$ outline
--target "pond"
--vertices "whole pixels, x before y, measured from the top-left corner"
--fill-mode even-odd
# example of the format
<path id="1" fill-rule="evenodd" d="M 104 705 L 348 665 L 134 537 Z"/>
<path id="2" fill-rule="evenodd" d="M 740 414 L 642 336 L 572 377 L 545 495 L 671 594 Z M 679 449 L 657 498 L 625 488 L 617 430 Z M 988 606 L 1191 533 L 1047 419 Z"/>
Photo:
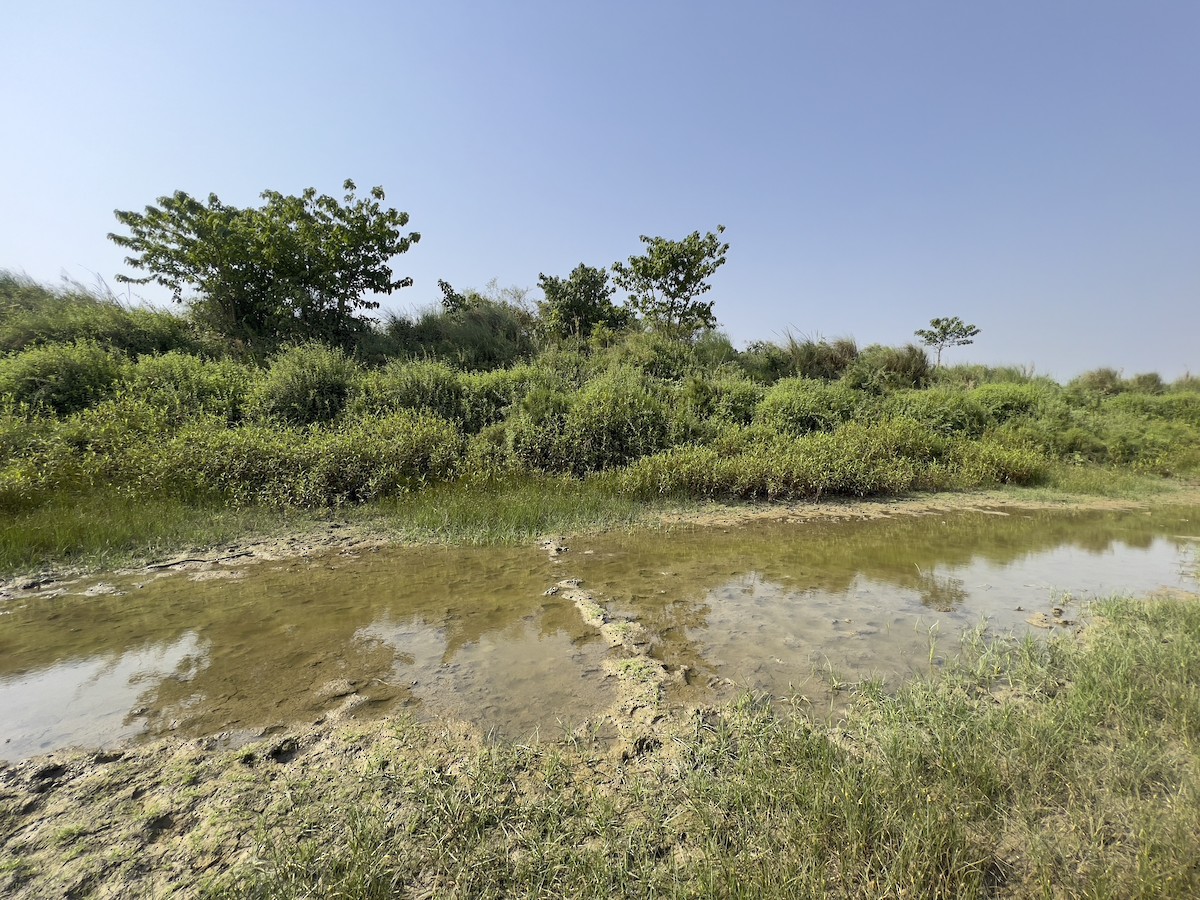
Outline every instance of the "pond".
<path id="1" fill-rule="evenodd" d="M 337 552 L 280 561 L 236 561 L 181 570 L 148 570 L 47 589 L 0 605 L 0 758 L 16 759 L 69 746 L 96 747 L 165 734 L 242 740 L 295 724 L 406 712 L 421 718 L 458 720 L 506 737 L 558 736 L 611 706 L 615 689 L 603 665 L 613 650 L 570 602 L 552 592 L 556 582 L 575 577 L 611 615 L 640 622 L 650 638 L 649 654 L 674 674 L 667 701 L 675 706 L 719 702 L 750 690 L 823 708 L 832 683 L 882 677 L 889 685 L 936 668 L 957 651 L 959 636 L 985 624 L 991 633 L 1047 633 L 1076 623 L 1088 598 L 1117 593 L 1143 594 L 1164 587 L 1193 589 L 1200 509 L 1177 507 L 1145 512 L 960 511 L 859 520 L 754 523 L 577 537 L 560 553 L 537 548 L 396 548 Z"/>

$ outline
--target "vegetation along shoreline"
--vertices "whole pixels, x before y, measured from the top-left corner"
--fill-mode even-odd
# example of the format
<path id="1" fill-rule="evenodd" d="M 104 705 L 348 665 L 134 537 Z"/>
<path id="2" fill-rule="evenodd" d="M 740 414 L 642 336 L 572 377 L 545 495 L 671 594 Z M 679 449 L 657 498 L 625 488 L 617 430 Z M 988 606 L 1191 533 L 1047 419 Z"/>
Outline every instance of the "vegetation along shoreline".
<path id="1" fill-rule="evenodd" d="M 460 290 L 442 280 L 438 303 L 412 316 L 368 317 L 381 296 L 410 286 L 388 264 L 421 240 L 377 187 L 361 198 L 349 181 L 343 199 L 264 192 L 262 207 L 243 209 L 177 192 L 140 212 L 117 212 L 128 263 L 185 305 L 182 313 L 124 304 L 100 290 L 49 288 L 0 272 L 0 611 L 107 568 L 227 564 L 397 543 L 518 544 L 594 530 L 725 526 L 756 518 L 864 518 L 952 509 L 1196 505 L 1200 472 L 1200 380 L 1096 369 L 1062 384 L 1023 368 L 943 364 L 945 352 L 975 341 L 982 329 L 952 316 L 934 319 L 903 347 L 790 336 L 735 349 L 704 298 L 730 249 L 721 229 L 676 240 L 643 235 L 644 252 L 607 267 L 581 264 L 565 276 L 539 275 L 540 301 L 515 288 Z M 665 708 L 669 669 L 649 651 L 641 625 L 577 578 L 546 585 L 546 597 L 603 641 L 600 675 L 615 685 L 605 741 L 586 726 L 546 742 L 490 740 L 472 730 L 395 718 L 368 723 L 328 717 L 231 747 L 215 737 L 57 754 L 0 765 L 0 892 L 6 896 L 413 897 L 450 896 L 837 896 L 858 897 L 1199 896 L 1200 885 L 1200 605 L 1193 596 L 1098 600 L 1080 634 L 1064 630 L 1043 639 L 981 634 L 947 671 L 888 690 L 870 679 L 849 687 L 846 714 L 827 721 L 783 713 L 753 697 L 722 707 Z"/>

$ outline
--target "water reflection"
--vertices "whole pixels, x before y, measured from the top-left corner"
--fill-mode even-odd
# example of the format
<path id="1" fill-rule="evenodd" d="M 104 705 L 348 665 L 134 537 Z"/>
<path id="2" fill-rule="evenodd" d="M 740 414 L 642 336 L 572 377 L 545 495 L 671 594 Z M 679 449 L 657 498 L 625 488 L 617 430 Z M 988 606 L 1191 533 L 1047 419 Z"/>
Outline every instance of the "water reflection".
<path id="1" fill-rule="evenodd" d="M 600 669 L 607 650 L 571 605 L 543 592 L 558 579 L 574 575 L 616 612 L 639 619 L 653 637 L 655 655 L 690 674 L 675 699 L 706 702 L 746 688 L 781 694 L 812 692 L 821 672 L 894 677 L 929 669 L 931 632 L 944 652 L 957 634 L 986 620 L 998 629 L 1025 628 L 1029 616 L 1063 602 L 1064 591 L 1078 597 L 1185 584 L 1181 572 L 1200 509 L 1129 513 L 943 514 L 875 521 L 785 523 L 578 538 L 558 565 L 533 548 L 403 549 L 249 565 L 238 577 L 195 582 L 183 573 L 148 581 L 145 574 L 115 583 L 124 594 L 77 595 L 7 604 L 0 619 L 0 752 L 11 759 L 71 743 L 103 744 L 141 734 L 210 734 L 309 721 L 334 714 L 371 715 L 408 708 L 422 716 L 448 715 L 517 737 L 573 723 L 604 709 L 612 699 Z"/>

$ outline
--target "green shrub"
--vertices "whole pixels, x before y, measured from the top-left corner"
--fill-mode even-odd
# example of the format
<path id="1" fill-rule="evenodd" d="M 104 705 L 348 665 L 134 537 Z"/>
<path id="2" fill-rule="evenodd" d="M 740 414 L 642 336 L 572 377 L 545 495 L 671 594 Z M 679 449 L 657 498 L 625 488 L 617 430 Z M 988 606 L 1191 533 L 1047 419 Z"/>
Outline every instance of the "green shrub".
<path id="1" fill-rule="evenodd" d="M 828 495 L 862 496 L 905 492 L 919 487 L 941 487 L 950 482 L 950 471 L 944 463 L 950 444 L 917 422 L 896 420 L 870 425 L 854 421 L 831 433 L 817 431 L 796 439 L 760 428 L 732 430 L 722 446 L 676 448 L 637 461 L 621 473 L 621 490 L 640 498 L 663 496 L 789 499 L 813 499 Z"/>
<path id="2" fill-rule="evenodd" d="M 1200 392 L 1200 376 L 1193 375 L 1189 372 L 1178 378 L 1171 384 L 1170 389 L 1173 392 Z"/>
<path id="3" fill-rule="evenodd" d="M 121 373 L 123 358 L 118 354 L 86 340 L 73 343 L 50 345 L 28 349 L 0 360 L 0 401 L 49 411 L 59 415 L 65 415 L 85 408 L 112 393 Z"/>
<path id="4" fill-rule="evenodd" d="M 486 482 L 500 479 L 521 472 L 521 465 L 513 453 L 506 425 L 501 423 L 486 427 L 468 439 L 460 468 L 460 476 L 470 481 Z"/>
<path id="5" fill-rule="evenodd" d="M 1159 374 L 1155 372 L 1140 373 L 1125 381 L 1125 390 L 1141 394 L 1147 394 L 1156 395 L 1164 393 L 1167 389 L 1167 385 Z"/>
<path id="6" fill-rule="evenodd" d="M 259 419 L 272 419 L 293 425 L 301 425 L 328 422 L 341 415 L 358 372 L 357 367 L 341 350 L 314 343 L 308 343 L 289 348 L 274 357 L 267 373 L 253 388 L 249 401 L 250 411 Z"/>
<path id="7" fill-rule="evenodd" d="M 900 390 L 888 396 L 882 406 L 884 414 L 893 417 L 905 417 L 921 423 L 943 435 L 961 434 L 975 436 L 981 435 L 988 425 L 988 414 L 984 407 L 972 396 L 961 391 L 939 388 L 932 388 L 924 390 Z"/>
<path id="8" fill-rule="evenodd" d="M 674 416 L 691 416 L 697 423 L 709 419 L 717 419 L 723 424 L 747 424 L 752 421 L 756 410 L 765 395 L 763 386 L 733 371 L 724 368 L 711 375 L 693 374 L 674 386 L 670 392 L 669 401 Z"/>
<path id="9" fill-rule="evenodd" d="M 589 382 L 574 396 L 543 388 L 532 389 L 523 400 L 521 411 L 509 421 L 513 455 L 526 467 L 532 470 L 580 475 L 625 464 L 639 457 L 663 448 L 667 442 L 669 431 L 668 409 L 645 376 L 627 368 L 616 368 Z"/>
<path id="10" fill-rule="evenodd" d="M 933 368 L 924 349 L 912 344 L 899 348 L 873 345 L 860 352 L 843 376 L 843 383 L 852 388 L 878 393 L 905 388 L 920 388 L 928 384 L 933 375 Z"/>
<path id="11" fill-rule="evenodd" d="M 990 421 L 995 424 L 1000 424 L 1016 418 L 1035 416 L 1048 400 L 1050 394 L 1044 386 L 1032 383 L 988 383 L 972 389 L 968 396 L 982 407 Z"/>
<path id="12" fill-rule="evenodd" d="M 791 358 L 791 370 L 794 375 L 803 378 L 831 381 L 841 378 L 857 359 L 859 355 L 858 347 L 852 339 L 843 338 L 828 342 L 824 340 L 815 341 L 811 339 L 798 340 L 794 336 L 788 335 L 785 350 Z"/>
<path id="13" fill-rule="evenodd" d="M 354 396 L 349 405 L 349 411 L 353 416 L 384 415 L 400 410 L 425 411 L 450 421 L 458 421 L 462 419 L 464 391 L 461 374 L 442 362 L 430 361 L 392 362 L 382 369 L 364 373 L 356 380 Z"/>
<path id="14" fill-rule="evenodd" d="M 162 355 L 144 356 L 125 370 L 124 379 L 127 389 L 136 396 L 161 407 L 177 420 L 201 414 L 217 415 L 232 424 L 241 420 L 257 373 L 245 366 L 231 360 L 208 361 L 176 350 Z"/>
<path id="15" fill-rule="evenodd" d="M 1009 447 L 987 440 L 981 441 L 959 441 L 953 447 L 953 460 L 963 487 L 967 488 L 992 486 L 1001 484 L 1032 485 L 1044 483 L 1049 473 L 1049 462 L 1042 453 L 1026 447 Z"/>
<path id="16" fill-rule="evenodd" d="M 667 381 L 679 380 L 694 372 L 703 372 L 709 368 L 696 358 L 696 348 L 687 342 L 656 331 L 641 332 L 633 331 L 625 334 L 623 340 L 596 354 L 590 367 L 591 371 L 598 374 L 612 368 L 637 370 L 647 375 Z M 719 350 L 717 346 L 707 348 Z"/>
<path id="17" fill-rule="evenodd" d="M 1157 396 L 1134 393 L 1123 393 L 1104 402 L 1103 409 L 1148 419 L 1164 420 L 1181 422 L 1200 427 L 1200 393 L 1175 392 Z"/>
<path id="18" fill-rule="evenodd" d="M 449 311 L 438 307 L 425 310 L 414 320 L 393 315 L 385 322 L 383 330 L 392 354 L 410 358 L 431 358 L 444 361 L 462 370 L 477 371 L 510 366 L 533 356 L 535 319 L 529 311 L 498 296 L 486 297 L 469 290 L 464 298 L 465 306 Z"/>
<path id="19" fill-rule="evenodd" d="M 307 448 L 307 469 L 301 482 L 307 492 L 301 499 L 308 505 L 325 505 L 362 502 L 398 495 L 431 483 L 447 480 L 454 476 L 463 453 L 464 443 L 462 436 L 452 423 L 431 415 L 406 411 L 378 419 L 359 420 L 323 434 L 315 433 Z"/>
<path id="20" fill-rule="evenodd" d="M 783 378 L 795 376 L 794 361 L 785 349 L 771 342 L 756 341 L 750 343 L 737 359 L 738 364 L 749 378 L 763 384 L 772 384 Z"/>
<path id="21" fill-rule="evenodd" d="M 10 513 L 38 505 L 53 493 L 78 490 L 90 484 L 81 455 L 63 437 L 60 424 L 56 420 L 0 412 L 0 510 Z"/>
<path id="22" fill-rule="evenodd" d="M 527 365 L 519 365 L 512 368 L 465 374 L 461 378 L 463 390 L 461 422 L 465 432 L 473 434 L 502 421 L 511 409 L 522 401 L 529 391 L 536 385 L 553 385 L 559 383 L 557 376 L 545 370 Z"/>
<path id="23" fill-rule="evenodd" d="M 402 493 L 427 483 L 452 478 L 464 448 L 461 435 L 451 423 L 423 413 L 401 411 L 387 417 L 353 422 L 339 427 L 296 429 L 254 423 L 228 430 L 215 420 L 198 420 L 185 426 L 173 439 L 129 455 L 119 480 L 136 492 L 159 492 L 188 500 L 217 499 L 236 505 L 255 503 L 317 507 L 349 502 L 361 502 Z"/>
<path id="24" fill-rule="evenodd" d="M 969 389 L 992 384 L 1019 385 L 1037 382 L 1047 386 L 1054 383 L 1046 377 L 1034 377 L 1032 368 L 1013 366 L 993 366 L 963 363 L 954 365 L 944 365 L 935 371 L 932 376 L 933 383 L 944 386 L 956 386 Z"/>
<path id="25" fill-rule="evenodd" d="M 710 402 L 709 412 L 710 416 L 723 422 L 739 424 L 748 424 L 752 422 L 756 411 L 765 396 L 765 389 L 751 380 L 731 374 L 712 380 L 713 393 Z"/>
<path id="26" fill-rule="evenodd" d="M 1074 394 L 1092 394 L 1106 396 L 1118 394 L 1126 388 L 1120 372 L 1111 368 L 1105 367 L 1086 372 L 1078 376 L 1068 384 L 1068 389 Z"/>
<path id="27" fill-rule="evenodd" d="M 841 384 L 832 384 L 810 379 L 793 378 L 781 381 L 769 389 L 756 409 L 755 420 L 787 434 L 800 435 L 815 431 L 830 431 L 853 417 L 861 402 L 860 396 L 854 391 Z"/>

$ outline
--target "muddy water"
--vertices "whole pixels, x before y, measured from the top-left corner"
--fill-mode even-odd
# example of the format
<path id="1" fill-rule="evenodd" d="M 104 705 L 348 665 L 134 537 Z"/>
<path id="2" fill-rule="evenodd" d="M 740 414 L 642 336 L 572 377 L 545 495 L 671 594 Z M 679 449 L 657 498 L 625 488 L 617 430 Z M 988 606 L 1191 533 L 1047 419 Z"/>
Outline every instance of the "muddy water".
<path id="1" fill-rule="evenodd" d="M 1192 589 L 1200 509 L 1175 508 L 1148 513 L 942 513 L 881 520 L 759 524 L 579 538 L 559 555 L 531 548 L 431 548 L 344 552 L 282 562 L 238 560 L 181 571 L 146 571 L 41 591 L 0 605 L 0 757 L 14 759 L 71 745 L 102 746 L 145 735 L 222 735 L 234 740 L 297 723 L 407 711 L 420 717 L 457 719 L 509 736 L 557 735 L 608 708 L 615 695 L 602 667 L 609 647 L 569 603 L 545 591 L 561 579 L 576 577 L 611 613 L 638 620 L 651 635 L 651 653 L 675 674 L 671 703 L 711 702 L 749 690 L 825 704 L 830 680 L 899 679 L 934 668 L 955 651 L 959 634 L 985 623 L 995 631 L 1028 631 L 1030 618 L 1052 628 L 1069 626 L 1088 597 L 1169 587 Z"/>

